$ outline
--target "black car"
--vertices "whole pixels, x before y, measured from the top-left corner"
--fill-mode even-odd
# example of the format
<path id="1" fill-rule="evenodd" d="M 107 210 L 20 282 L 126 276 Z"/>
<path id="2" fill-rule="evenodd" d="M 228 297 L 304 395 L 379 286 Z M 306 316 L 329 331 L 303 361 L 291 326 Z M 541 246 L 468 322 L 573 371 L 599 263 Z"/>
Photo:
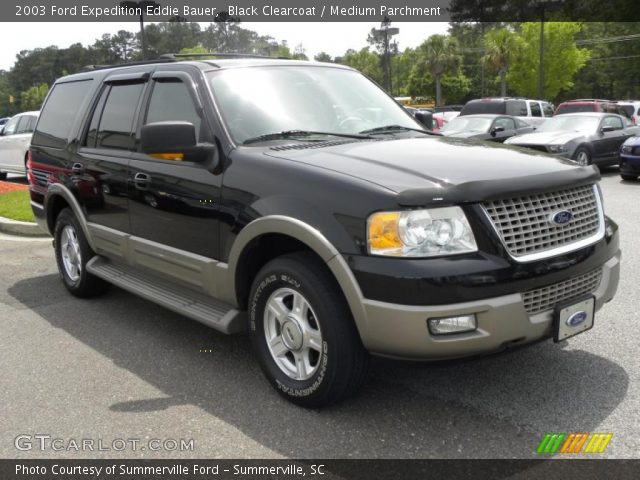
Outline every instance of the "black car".
<path id="1" fill-rule="evenodd" d="M 533 132 L 535 128 L 516 117 L 501 115 L 496 115 L 487 114 L 483 115 L 473 115 L 459 116 L 453 119 L 444 125 L 440 131 L 441 135 L 458 138 L 471 138 L 481 140 L 486 140 L 499 142 L 503 142 L 507 139 L 514 136 Z"/>
<path id="2" fill-rule="evenodd" d="M 499 351 L 549 338 L 560 341 L 593 327 L 594 313 L 615 296 L 619 275 L 619 238 L 617 225 L 604 215 L 597 168 L 497 144 L 442 137 L 426 131 L 386 93 L 360 73 L 340 65 L 269 59 L 218 59 L 180 62 L 172 61 L 93 69 L 57 80 L 47 96 L 33 137 L 28 161 L 31 201 L 37 221 L 53 235 L 55 256 L 64 286 L 75 296 L 88 297 L 103 293 L 109 282 L 228 334 L 247 332 L 266 377 L 283 396 L 297 404 L 317 408 L 351 395 L 364 383 L 370 354 L 411 359 L 445 359 Z"/>

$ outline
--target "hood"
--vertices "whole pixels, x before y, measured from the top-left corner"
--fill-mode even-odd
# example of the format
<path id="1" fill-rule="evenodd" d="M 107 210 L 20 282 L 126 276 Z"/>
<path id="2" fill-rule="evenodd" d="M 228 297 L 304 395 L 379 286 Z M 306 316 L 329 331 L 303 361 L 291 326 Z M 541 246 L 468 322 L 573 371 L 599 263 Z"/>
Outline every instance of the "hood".
<path id="1" fill-rule="evenodd" d="M 599 176 L 597 167 L 578 167 L 575 162 L 541 153 L 506 147 L 501 144 L 447 137 L 429 137 L 394 139 L 374 141 L 358 141 L 320 148 L 311 144 L 282 145 L 265 150 L 268 155 L 327 169 L 376 184 L 399 194 L 399 203 L 403 205 L 421 205 L 434 202 L 457 203 L 495 198 L 511 192 L 540 191 L 555 187 L 597 180 Z"/>
<path id="2" fill-rule="evenodd" d="M 568 131 L 556 131 L 554 132 L 538 132 L 521 135 L 508 139 L 505 143 L 516 145 L 536 145 L 565 144 L 575 139 L 580 138 L 585 136 L 584 132 Z"/>
<path id="3" fill-rule="evenodd" d="M 640 136 L 632 136 L 634 137 L 629 137 L 624 143 L 624 145 L 631 146 L 636 146 L 640 145 Z"/>

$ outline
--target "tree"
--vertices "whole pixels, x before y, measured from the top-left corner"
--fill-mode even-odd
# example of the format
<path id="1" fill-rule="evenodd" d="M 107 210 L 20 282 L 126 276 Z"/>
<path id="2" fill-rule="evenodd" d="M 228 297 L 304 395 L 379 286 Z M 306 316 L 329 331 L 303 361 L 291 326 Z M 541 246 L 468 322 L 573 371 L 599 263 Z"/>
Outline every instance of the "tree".
<path id="1" fill-rule="evenodd" d="M 418 47 L 425 65 L 435 82 L 436 90 L 436 105 L 442 105 L 442 89 L 441 87 L 442 77 L 447 74 L 456 74 L 459 68 L 461 59 L 458 53 L 458 45 L 456 40 L 449 36 L 437 34 L 431 36 Z"/>
<path id="2" fill-rule="evenodd" d="M 574 38 L 581 28 L 581 24 L 574 22 L 550 22 L 545 24 L 544 39 L 545 44 L 544 69 L 545 74 L 543 89 L 543 97 L 547 99 L 554 99 L 561 90 L 572 88 L 574 75 L 585 65 L 590 56 L 590 51 L 585 48 L 577 48 Z M 518 46 L 513 57 L 507 77 L 508 82 L 519 95 L 536 98 L 538 94 L 539 48 L 540 22 L 535 22 L 521 24 L 521 33 L 517 37 Z"/>
<path id="3" fill-rule="evenodd" d="M 505 28 L 502 28 L 490 31 L 485 35 L 484 42 L 484 46 L 485 54 L 483 60 L 488 66 L 498 72 L 500 79 L 500 89 L 502 98 L 506 96 L 506 76 L 509 66 L 518 46 L 515 35 L 509 30 Z"/>
<path id="4" fill-rule="evenodd" d="M 326 63 L 333 62 L 333 61 L 332 57 L 327 53 L 325 52 L 320 52 L 314 56 L 314 60 L 315 60 L 319 62 L 328 62 Z"/>
<path id="5" fill-rule="evenodd" d="M 349 66 L 358 70 L 380 84 L 383 79 L 383 72 L 380 64 L 378 55 L 370 51 L 367 46 L 359 51 L 357 51 L 350 49 L 341 58 L 336 58 L 336 62 Z"/>
<path id="6" fill-rule="evenodd" d="M 49 87 L 45 82 L 37 86 L 34 86 L 25 91 L 21 93 L 21 111 L 31 111 L 40 110 L 40 109 L 49 89 Z"/>

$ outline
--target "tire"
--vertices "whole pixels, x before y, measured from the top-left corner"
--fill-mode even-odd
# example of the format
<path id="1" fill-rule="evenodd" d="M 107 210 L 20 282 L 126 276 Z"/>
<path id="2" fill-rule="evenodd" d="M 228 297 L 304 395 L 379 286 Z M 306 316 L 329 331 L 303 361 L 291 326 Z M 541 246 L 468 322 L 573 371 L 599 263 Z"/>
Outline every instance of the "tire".
<path id="1" fill-rule="evenodd" d="M 369 355 L 362 345 L 348 306 L 335 280 L 323 262 L 310 253 L 295 253 L 276 258 L 265 265 L 255 277 L 249 297 L 249 330 L 253 349 L 268 380 L 283 397 L 300 406 L 311 408 L 323 407 L 344 399 L 354 394 L 365 383 L 369 360 Z M 293 301 L 307 314 L 296 313 Z"/>
<path id="2" fill-rule="evenodd" d="M 103 280 L 89 273 L 86 268 L 86 264 L 95 254 L 91 249 L 77 220 L 71 210 L 66 208 L 61 211 L 56 220 L 54 235 L 54 249 L 59 272 L 65 286 L 69 292 L 78 297 L 85 298 L 96 296 L 107 290 L 109 284 Z"/>
<path id="3" fill-rule="evenodd" d="M 624 180 L 629 181 L 633 181 L 637 180 L 638 176 L 637 175 L 621 174 L 621 178 Z"/>
<path id="4" fill-rule="evenodd" d="M 574 153 L 574 160 L 582 166 L 586 166 L 591 165 L 592 161 L 590 151 L 585 147 L 578 147 Z"/>
<path id="5" fill-rule="evenodd" d="M 7 178 L 7 172 L 0 172 L 0 180 L 6 180 Z"/>

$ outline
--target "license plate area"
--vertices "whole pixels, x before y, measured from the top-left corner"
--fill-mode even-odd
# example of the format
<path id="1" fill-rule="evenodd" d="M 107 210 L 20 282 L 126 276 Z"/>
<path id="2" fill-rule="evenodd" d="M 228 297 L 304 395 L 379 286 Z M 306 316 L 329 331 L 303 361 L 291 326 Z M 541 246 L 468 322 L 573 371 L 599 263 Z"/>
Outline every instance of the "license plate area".
<path id="1" fill-rule="evenodd" d="M 557 305 L 554 310 L 554 342 L 559 342 L 584 332 L 592 328 L 594 323 L 595 297 L 590 295 Z"/>

